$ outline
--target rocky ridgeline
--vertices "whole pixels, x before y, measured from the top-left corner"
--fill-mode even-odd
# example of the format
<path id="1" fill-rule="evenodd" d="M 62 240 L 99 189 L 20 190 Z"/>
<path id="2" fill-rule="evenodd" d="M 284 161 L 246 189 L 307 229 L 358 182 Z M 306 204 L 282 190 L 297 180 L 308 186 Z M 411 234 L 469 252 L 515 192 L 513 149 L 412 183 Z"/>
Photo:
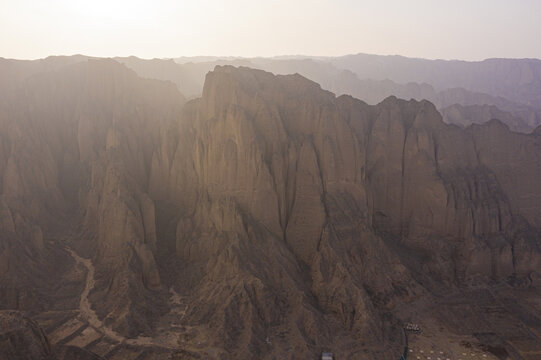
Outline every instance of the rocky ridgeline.
<path id="1" fill-rule="evenodd" d="M 68 253 L 58 251 L 46 241 L 62 239 L 95 265 L 95 285 L 88 296 L 93 310 L 107 327 L 126 337 L 154 336 L 158 318 L 168 312 L 169 287 L 173 286 L 184 298 L 183 322 L 204 330 L 208 345 L 228 358 L 311 357 L 330 347 L 340 359 L 357 354 L 392 357 L 402 352 L 397 306 L 442 291 L 514 277 L 525 279 L 540 268 L 539 231 L 541 227 L 541 140 L 537 131 L 529 135 L 514 133 L 497 120 L 463 129 L 445 124 L 433 104 L 390 97 L 374 107 L 349 96 L 336 97 L 300 75 L 276 76 L 260 70 L 220 66 L 207 75 L 202 97 L 187 103 L 172 83 L 138 78 L 135 73 L 112 60 L 92 60 L 31 76 L 13 88 L 18 100 L 0 108 L 0 224 L 0 287 L 0 307 L 37 310 L 53 295 L 33 283 L 37 273 L 64 276 L 74 264 Z M 53 270 L 51 259 L 66 266 Z M 73 288 L 76 305 L 80 294 Z"/>

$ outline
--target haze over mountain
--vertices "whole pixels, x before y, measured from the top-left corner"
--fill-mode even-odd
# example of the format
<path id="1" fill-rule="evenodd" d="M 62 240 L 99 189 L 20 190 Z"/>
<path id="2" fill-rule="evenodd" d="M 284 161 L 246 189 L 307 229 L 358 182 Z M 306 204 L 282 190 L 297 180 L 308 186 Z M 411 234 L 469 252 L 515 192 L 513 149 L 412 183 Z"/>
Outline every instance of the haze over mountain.
<path id="1" fill-rule="evenodd" d="M 377 80 L 388 79 L 399 82 L 417 81 L 431 83 L 436 89 L 441 89 L 461 87 L 474 91 L 487 93 L 494 96 L 502 96 L 514 101 L 520 102 L 538 107 L 541 100 L 539 94 L 541 86 L 541 60 L 535 59 L 489 59 L 477 62 L 454 61 L 411 59 L 398 56 L 379 56 L 360 54 L 336 58 L 331 61 L 335 65 L 352 71 L 363 77 L 369 77 Z"/>
<path id="2" fill-rule="evenodd" d="M 438 91 L 431 83 L 424 82 L 422 74 L 414 80 L 403 84 L 388 79 L 399 78 L 397 68 L 422 67 L 425 60 L 396 57 L 397 67 L 382 66 L 378 71 L 372 64 L 376 62 L 386 64 L 390 57 L 364 56 L 359 55 L 360 61 L 357 67 L 371 69 L 371 78 L 366 78 L 347 69 L 342 69 L 332 64 L 342 59 L 302 58 L 289 59 L 275 58 L 222 58 L 204 57 L 201 63 L 199 58 L 185 58 L 176 63 L 172 60 L 162 59 L 145 60 L 134 57 L 114 59 L 133 69 L 142 77 L 172 81 L 185 96 L 192 98 L 201 96 L 205 75 L 217 65 L 245 66 L 262 69 L 277 74 L 293 74 L 298 73 L 320 84 L 323 88 L 338 94 L 348 94 L 374 105 L 392 95 L 406 99 L 427 99 L 435 104 L 439 110 L 446 114 L 444 109 L 457 104 L 463 106 L 486 106 L 495 107 L 494 114 L 510 114 L 498 116 L 514 131 L 529 132 L 541 124 L 541 103 L 539 99 L 541 91 L 538 74 L 528 80 L 527 75 L 521 75 L 520 71 L 510 72 L 507 76 L 489 64 L 461 62 L 480 69 L 475 76 L 483 84 L 482 76 L 501 92 L 512 94 L 519 88 L 529 89 L 529 97 L 537 100 L 532 101 L 519 97 L 518 101 L 498 95 L 498 91 L 478 92 L 479 86 L 470 86 L 456 81 Z M 84 56 L 52 58 L 30 62 L 3 59 L 4 67 L 11 70 L 5 73 L 7 86 L 14 78 L 23 78 L 37 72 L 62 64 L 83 61 Z M 469 116 L 458 118 L 456 111 L 454 117 L 444 116 L 444 121 L 465 126 L 480 121 L 487 122 L 498 115 L 488 115 L 474 121 Z M 459 79 L 454 62 L 441 62 L 439 73 L 449 73 L 448 78 Z M 513 60 L 526 69 L 531 61 L 527 60 Z M 540 72 L 541 67 L 533 67 L 531 72 L 536 74 Z M 505 65 L 509 60 L 501 59 L 492 62 L 500 61 Z M 458 84 L 465 87 L 451 87 Z M 364 61 L 365 57 L 373 61 Z"/>
<path id="3" fill-rule="evenodd" d="M 207 59 L 179 64 L 172 60 L 126 58 L 104 59 L 75 56 L 28 61 L 0 60 L 0 310 L 0 323 L 7 324 L 0 334 L 0 352 L 9 358 L 78 359 L 234 359 L 316 358 L 324 351 L 332 351 L 337 359 L 400 357 L 404 347 L 402 327 L 405 322 L 421 323 L 423 334 L 409 339 L 412 351 L 433 349 L 454 360 L 466 352 L 492 359 L 535 359 L 541 352 L 540 270 L 541 266 L 541 129 L 539 125 L 537 77 L 523 75 L 537 63 L 527 60 L 512 62 L 521 69 L 498 78 L 490 74 L 493 62 L 475 64 L 475 78 L 491 77 L 491 87 L 450 81 L 443 87 L 443 77 L 419 77 L 406 84 L 363 76 L 358 67 L 340 67 L 345 59 Z M 350 95 L 337 96 L 328 90 L 365 96 L 371 105 Z M 439 64 L 439 71 L 453 73 L 454 63 Z M 525 97 L 505 97 L 514 89 Z M 396 96 L 435 100 L 401 100 Z"/>
<path id="4" fill-rule="evenodd" d="M 293 74 L 298 73 L 320 84 L 323 88 L 338 94 L 348 94 L 372 104 L 377 104 L 389 96 L 393 95 L 401 98 L 422 100 L 427 99 L 434 103 L 440 110 L 456 104 L 464 106 L 483 105 L 496 106 L 500 112 L 508 112 L 516 119 L 507 124 L 515 131 L 529 132 L 541 124 L 541 103 L 539 99 L 533 102 L 527 101 L 514 101 L 492 92 L 484 93 L 477 91 L 477 87 L 466 86 L 462 87 L 444 86 L 438 92 L 431 83 L 424 82 L 421 77 L 403 84 L 388 79 L 395 75 L 391 70 L 387 75 L 384 70 L 374 71 L 371 76 L 355 74 L 350 69 L 342 69 L 334 65 L 338 60 L 311 58 L 294 59 L 258 58 L 247 59 L 241 58 L 235 59 L 205 58 L 203 62 L 193 63 L 190 58 L 180 60 L 180 66 L 176 66 L 169 60 L 143 60 L 134 57 L 116 59 L 138 72 L 141 76 L 173 81 L 183 93 L 191 97 L 200 95 L 203 85 L 204 75 L 216 65 L 228 64 L 238 66 L 247 66 L 261 69 L 278 74 Z M 507 93 L 512 93 L 517 87 L 533 88 L 531 96 L 535 98 L 541 94 L 541 87 L 535 88 L 537 80 L 527 81 L 519 77 L 513 80 L 512 75 L 506 76 L 506 82 L 495 80 L 489 69 L 482 69 L 478 77 L 485 76 L 499 88 L 508 88 Z M 459 119 L 445 117 L 445 121 L 468 125 L 473 122 L 467 118 Z M 448 62 L 450 70 L 446 70 L 444 61 L 441 71 L 453 72 L 453 62 Z M 417 61 L 422 64 L 422 60 L 404 58 L 404 61 L 413 63 Z M 499 120 L 505 121 L 510 117 L 506 116 Z M 378 57 L 384 60 L 388 57 Z M 482 121 L 491 120 L 491 117 Z"/>

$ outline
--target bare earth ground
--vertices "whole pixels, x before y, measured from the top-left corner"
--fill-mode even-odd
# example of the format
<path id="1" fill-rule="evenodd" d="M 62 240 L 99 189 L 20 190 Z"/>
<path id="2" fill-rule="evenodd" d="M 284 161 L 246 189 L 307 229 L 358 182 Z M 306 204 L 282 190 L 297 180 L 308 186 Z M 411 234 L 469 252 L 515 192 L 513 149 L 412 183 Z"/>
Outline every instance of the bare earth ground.
<path id="1" fill-rule="evenodd" d="M 219 358 L 221 351 L 208 344 L 204 329 L 187 325 L 183 321 L 187 308 L 183 296 L 177 293 L 174 289 L 170 288 L 171 296 L 169 300 L 170 311 L 159 320 L 155 337 L 148 337 L 126 338 L 105 324 L 100 320 L 90 304 L 88 297 L 95 284 L 95 270 L 91 260 L 81 257 L 72 248 L 64 247 L 75 261 L 75 266 L 71 274 L 66 276 L 72 279 L 77 278 L 86 285 L 80 295 L 79 308 L 74 310 L 44 312 L 37 315 L 36 319 L 47 333 L 52 345 L 71 345 L 87 349 L 107 359 L 164 359 Z"/>
<path id="2" fill-rule="evenodd" d="M 420 335 L 411 334 L 409 341 L 410 349 L 408 359 L 419 360 L 459 360 L 510 359 L 537 360 L 541 359 L 541 300 L 540 291 L 534 288 L 522 289 L 512 288 L 505 283 L 491 288 L 486 287 L 470 288 L 442 297 L 436 301 L 429 303 L 425 300 L 403 309 L 409 320 L 417 319 L 423 329 Z"/>
<path id="3" fill-rule="evenodd" d="M 423 299 L 403 307 L 400 311 L 404 320 L 419 323 L 422 329 L 421 334 L 410 334 L 408 359 L 419 360 L 503 360 L 508 359 L 541 360 L 541 292 L 535 287 L 524 289 L 513 288 L 505 283 L 494 287 L 467 288 L 435 299 Z M 127 359 L 140 360 L 163 359 L 218 359 L 224 353 L 211 345 L 203 327 L 193 327 L 184 323 L 187 305 L 183 296 L 171 288 L 169 301 L 170 311 L 160 319 L 154 337 L 126 338 L 106 325 L 98 318 L 87 297 L 95 285 L 94 268 L 91 260 L 83 258 L 70 248 L 65 248 L 75 261 L 75 265 L 69 277 L 84 282 L 85 286 L 80 295 L 79 308 L 74 310 L 42 312 L 35 318 L 44 329 L 53 345 L 71 345 L 87 349 L 107 359 Z"/>

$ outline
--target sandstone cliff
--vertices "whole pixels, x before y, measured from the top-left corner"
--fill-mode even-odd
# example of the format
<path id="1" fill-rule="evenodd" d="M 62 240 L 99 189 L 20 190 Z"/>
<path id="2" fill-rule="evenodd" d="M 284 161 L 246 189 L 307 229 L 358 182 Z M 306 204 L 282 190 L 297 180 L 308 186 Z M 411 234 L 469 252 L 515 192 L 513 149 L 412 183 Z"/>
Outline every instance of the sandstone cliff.
<path id="1" fill-rule="evenodd" d="M 346 96 L 338 98 L 300 76 L 274 76 L 266 72 L 225 66 L 208 73 L 202 98 L 188 103 L 177 127 L 177 139 L 165 138 L 162 142 L 167 144 L 155 152 L 150 183 L 151 196 L 174 202 L 186 214 L 178 220 L 175 249 L 188 277 L 196 275 L 187 292 L 195 292 L 197 298 L 206 298 L 214 312 L 197 307 L 192 314 L 195 322 L 210 321 L 226 348 L 240 356 L 265 346 L 261 340 L 271 333 L 271 339 L 285 326 L 290 342 L 313 345 L 296 351 L 307 354 L 339 340 L 351 339 L 343 355 L 354 353 L 359 338 L 374 344 L 391 341 L 375 329 L 381 321 L 381 310 L 441 287 L 458 286 L 482 279 L 504 278 L 514 273 L 526 275 L 539 268 L 539 240 L 520 232 L 526 227 L 538 227 L 538 192 L 527 182 L 510 186 L 507 168 L 489 154 L 497 136 L 507 154 L 505 164 L 524 174 L 521 179 L 539 178 L 541 170 L 537 156 L 539 143 L 533 136 L 511 134 L 505 126 L 492 123 L 465 131 L 444 124 L 434 106 L 428 102 L 404 101 L 392 97 L 373 107 Z M 283 304 L 299 318 L 295 326 L 275 318 L 282 308 L 271 304 Z M 257 281 L 252 294 L 225 296 L 221 289 L 246 289 L 246 281 Z M 241 313 L 259 314 L 260 318 L 243 318 Z M 280 283 L 274 283 L 276 269 L 281 269 Z M 309 278 L 308 288 L 302 281 Z"/>
<path id="2" fill-rule="evenodd" d="M 146 194 L 151 156 L 158 137 L 160 125 L 174 119 L 183 102 L 183 98 L 172 84 L 138 78 L 133 72 L 111 60 L 92 60 L 61 68 L 59 72 L 44 72 L 23 80 L 18 87 L 17 100 L 2 108 L 2 192 L 2 231 L 11 234 L 2 239 L 2 256 L 8 260 L 1 265 L 16 278 L 37 267 L 31 264 L 46 263 L 47 251 L 42 229 L 46 231 L 47 239 L 55 239 L 61 232 L 63 238 L 78 233 L 79 240 L 72 244 L 94 260 L 100 274 L 95 294 L 97 310 L 104 316 L 111 315 L 114 323 L 128 332 L 127 320 L 137 303 L 136 298 L 159 286 L 160 282 L 154 256 L 156 252 L 155 212 L 153 202 Z M 26 262 L 14 260 L 22 247 L 32 254 Z M 7 285 L 19 282 L 6 275 Z M 58 253 L 66 261 L 66 254 Z M 126 296 L 134 291 L 137 295 Z M 113 304 L 106 299 L 115 299 Z M 18 301 L 18 307 L 25 307 Z"/>
<path id="3" fill-rule="evenodd" d="M 139 346 L 178 348 L 205 358 L 309 358 L 331 348 L 338 358 L 397 356 L 403 347 L 400 329 L 403 305 L 474 285 L 512 280 L 529 286 L 541 266 L 540 238 L 541 218 L 541 142 L 538 129 L 531 134 L 514 133 L 497 120 L 463 129 L 445 124 L 432 102 L 388 98 L 374 107 L 349 96 L 338 97 L 299 75 L 278 76 L 259 70 L 220 65 L 206 76 L 202 97 L 186 103 L 173 83 L 143 79 L 113 60 L 92 60 L 27 77 L 19 83 L 18 103 L 10 102 L 0 108 L 0 225 L 0 283 L 7 291 L 0 293 L 2 308 L 44 310 L 62 306 L 77 310 L 84 291 L 77 284 L 77 266 L 64 248 L 74 249 L 95 267 L 95 287 L 85 287 L 91 307 L 99 319 L 96 331 Z M 54 296 L 36 284 L 50 276 L 74 281 L 67 293 L 69 299 L 56 304 Z M 182 322 L 174 341 L 160 339 L 159 327 L 171 320 Z"/>

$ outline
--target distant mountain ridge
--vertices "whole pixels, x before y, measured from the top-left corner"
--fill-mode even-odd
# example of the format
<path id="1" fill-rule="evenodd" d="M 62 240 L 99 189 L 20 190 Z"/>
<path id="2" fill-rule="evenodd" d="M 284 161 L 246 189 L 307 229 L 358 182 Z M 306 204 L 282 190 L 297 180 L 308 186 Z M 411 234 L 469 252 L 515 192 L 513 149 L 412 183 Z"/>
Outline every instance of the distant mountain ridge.
<path id="1" fill-rule="evenodd" d="M 372 104 L 377 104 L 387 97 L 393 95 L 400 98 L 421 100 L 427 99 L 435 104 L 439 110 L 456 104 L 463 106 L 495 106 L 501 111 L 496 113 L 508 112 L 524 126 L 508 125 L 513 129 L 523 132 L 529 132 L 541 123 L 541 108 L 536 99 L 541 98 L 538 71 L 539 61 L 528 59 L 492 59 L 481 62 L 471 62 L 415 59 L 396 56 L 381 56 L 361 54 L 335 58 L 278 57 L 272 58 L 196 57 L 145 60 L 133 57 L 115 59 L 136 71 L 139 75 L 147 78 L 172 81 L 187 98 L 198 97 L 202 92 L 205 75 L 217 65 L 246 66 L 272 72 L 276 74 L 291 74 L 298 73 L 320 84 L 323 88 L 338 94 L 348 94 Z M 58 61 L 53 61 L 54 57 L 29 62 L 23 61 L 3 60 L 4 66 L 11 64 L 10 77 L 16 76 L 21 78 L 35 71 L 66 62 L 78 62 L 88 57 L 78 55 L 74 57 L 58 57 Z M 4 83 L 8 84 L 12 81 L 8 77 Z M 477 123 L 483 119 L 478 119 L 471 123 Z"/>
<path id="2" fill-rule="evenodd" d="M 495 96 L 501 96 L 513 101 L 541 109 L 541 59 L 490 59 L 474 62 L 451 60 L 430 60 L 410 58 L 399 56 L 383 56 L 363 54 L 358 54 L 334 58 L 330 58 L 329 62 L 340 68 L 351 70 L 362 78 L 370 78 L 378 80 L 388 79 L 399 83 L 416 82 L 426 82 L 441 90 L 452 88 L 462 88 Z"/>

